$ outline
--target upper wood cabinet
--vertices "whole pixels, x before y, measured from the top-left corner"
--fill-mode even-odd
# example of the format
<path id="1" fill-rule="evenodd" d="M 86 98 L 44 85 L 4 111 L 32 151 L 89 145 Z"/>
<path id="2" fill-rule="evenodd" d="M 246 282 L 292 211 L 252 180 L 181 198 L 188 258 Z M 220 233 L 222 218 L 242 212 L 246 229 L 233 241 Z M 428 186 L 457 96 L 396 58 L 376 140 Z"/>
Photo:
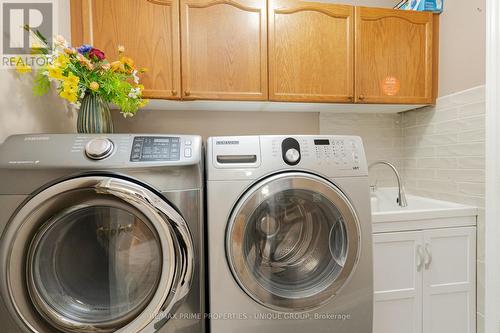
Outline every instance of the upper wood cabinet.
<path id="1" fill-rule="evenodd" d="M 110 59 L 118 59 L 118 45 L 123 45 L 126 50 L 126 55 L 134 59 L 137 66 L 149 69 L 142 77 L 142 82 L 146 88 L 144 96 L 150 98 L 179 99 L 181 90 L 180 69 L 179 14 L 178 0 L 91 0 L 72 0 L 72 13 L 76 20 L 78 10 L 82 16 L 80 32 L 78 25 L 73 24 L 73 44 L 81 38 L 80 42 L 91 43 L 96 47 L 102 49 Z"/>
<path id="2" fill-rule="evenodd" d="M 149 98 L 195 100 L 224 100 L 350 103 L 403 104 L 434 104 L 437 94 L 439 17 L 433 13 L 371 8 L 292 0 L 71 0 L 71 12 L 73 44 L 90 43 L 103 50 L 109 58 L 117 58 L 117 45 L 124 45 L 128 56 L 133 58 L 138 66 L 150 69 L 142 78 L 146 88 L 144 95 Z"/>
<path id="3" fill-rule="evenodd" d="M 247 100 L 267 100 L 267 35 L 266 0 L 181 0 L 181 26 L 183 99 Z"/>
<path id="4" fill-rule="evenodd" d="M 435 101 L 437 69 L 437 53 L 434 49 L 437 41 L 434 36 L 434 14 L 427 12 L 417 12 L 361 7 L 357 7 L 355 35 L 356 41 L 355 50 L 356 67 L 355 72 L 356 102 L 363 103 L 429 104 Z"/>
<path id="5" fill-rule="evenodd" d="M 354 7 L 348 6 L 290 0 L 269 0 L 269 82 L 270 99 L 277 101 L 326 102 L 354 102 Z"/>

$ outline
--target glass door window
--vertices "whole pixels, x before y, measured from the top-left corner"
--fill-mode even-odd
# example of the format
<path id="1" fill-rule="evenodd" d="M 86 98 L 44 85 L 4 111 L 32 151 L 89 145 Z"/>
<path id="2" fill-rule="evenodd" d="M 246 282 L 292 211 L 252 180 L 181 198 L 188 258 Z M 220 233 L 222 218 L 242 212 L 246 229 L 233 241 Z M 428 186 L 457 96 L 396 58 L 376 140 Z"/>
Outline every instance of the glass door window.
<path id="1" fill-rule="evenodd" d="M 343 285 L 354 268 L 358 253 L 358 241 L 359 231 L 357 218 L 346 197 L 330 183 L 323 179 L 305 174 L 282 174 L 271 178 L 253 187 L 241 201 L 232 215 L 228 230 L 227 245 L 229 262 L 234 275 L 240 285 L 250 296 L 263 305 L 277 310 L 305 310 L 317 307 L 330 300 Z"/>
<path id="2" fill-rule="evenodd" d="M 77 207 L 64 211 L 43 226 L 32 242 L 28 265 L 29 276 L 28 285 L 30 294 L 40 313 L 49 315 L 55 313 L 66 320 L 72 320 L 80 323 L 97 324 L 121 327 L 133 319 L 151 300 L 156 290 L 161 274 L 161 266 L 162 258 L 160 242 L 156 233 L 149 223 L 125 210 L 108 206 L 91 206 L 87 207 Z"/>

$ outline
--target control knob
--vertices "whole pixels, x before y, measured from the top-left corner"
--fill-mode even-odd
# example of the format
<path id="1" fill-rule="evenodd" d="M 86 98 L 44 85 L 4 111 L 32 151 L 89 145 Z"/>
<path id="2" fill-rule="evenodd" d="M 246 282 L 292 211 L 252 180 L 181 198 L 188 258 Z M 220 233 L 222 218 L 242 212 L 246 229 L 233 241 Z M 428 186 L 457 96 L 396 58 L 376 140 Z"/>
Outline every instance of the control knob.
<path id="1" fill-rule="evenodd" d="M 296 163 L 300 158 L 300 154 L 298 150 L 294 148 L 291 148 L 286 151 L 285 156 L 286 161 L 292 164 Z"/>
<path id="2" fill-rule="evenodd" d="M 85 148 L 85 153 L 88 158 L 95 160 L 101 160 L 106 158 L 110 156 L 113 152 L 114 146 L 113 142 L 109 139 L 105 138 L 98 138 L 90 140 L 86 145 Z"/>

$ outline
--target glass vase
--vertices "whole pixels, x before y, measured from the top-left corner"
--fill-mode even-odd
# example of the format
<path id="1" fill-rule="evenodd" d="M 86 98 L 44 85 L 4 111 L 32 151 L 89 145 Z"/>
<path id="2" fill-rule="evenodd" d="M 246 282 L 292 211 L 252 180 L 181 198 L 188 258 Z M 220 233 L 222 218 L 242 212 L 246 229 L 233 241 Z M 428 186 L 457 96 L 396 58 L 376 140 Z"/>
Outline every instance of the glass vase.
<path id="1" fill-rule="evenodd" d="M 80 111 L 78 111 L 77 128 L 78 133 L 93 133 L 97 134 L 102 133 L 113 133 L 113 123 L 109 106 L 103 99 L 101 96 L 90 93 L 85 95 L 81 103 Z"/>

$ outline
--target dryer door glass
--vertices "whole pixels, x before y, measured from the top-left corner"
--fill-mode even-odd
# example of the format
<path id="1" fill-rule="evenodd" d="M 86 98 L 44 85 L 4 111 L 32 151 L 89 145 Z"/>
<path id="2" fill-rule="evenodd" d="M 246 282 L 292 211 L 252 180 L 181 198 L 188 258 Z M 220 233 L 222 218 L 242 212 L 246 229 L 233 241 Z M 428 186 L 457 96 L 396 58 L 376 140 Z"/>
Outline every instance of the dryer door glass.
<path id="1" fill-rule="evenodd" d="M 87 207 L 76 207 L 62 212 L 56 216 L 41 229 L 33 241 L 30 262 L 33 280 L 29 290 L 33 298 L 37 300 L 38 306 L 50 308 L 65 318 L 74 321 L 90 323 L 106 323 L 120 327 L 134 318 L 150 301 L 157 288 L 161 274 L 162 254 L 158 236 L 150 224 L 125 209 L 102 206 L 89 206 Z"/>
<path id="2" fill-rule="evenodd" d="M 252 188 L 237 206 L 232 216 L 228 230 L 227 244 L 228 256 L 233 273 L 240 285 L 250 296 L 263 305 L 277 310 L 305 310 L 317 307 L 328 301 L 341 289 L 354 269 L 358 254 L 359 227 L 357 218 L 346 197 L 332 184 L 321 178 L 305 174 L 282 174 L 266 180 Z"/>

